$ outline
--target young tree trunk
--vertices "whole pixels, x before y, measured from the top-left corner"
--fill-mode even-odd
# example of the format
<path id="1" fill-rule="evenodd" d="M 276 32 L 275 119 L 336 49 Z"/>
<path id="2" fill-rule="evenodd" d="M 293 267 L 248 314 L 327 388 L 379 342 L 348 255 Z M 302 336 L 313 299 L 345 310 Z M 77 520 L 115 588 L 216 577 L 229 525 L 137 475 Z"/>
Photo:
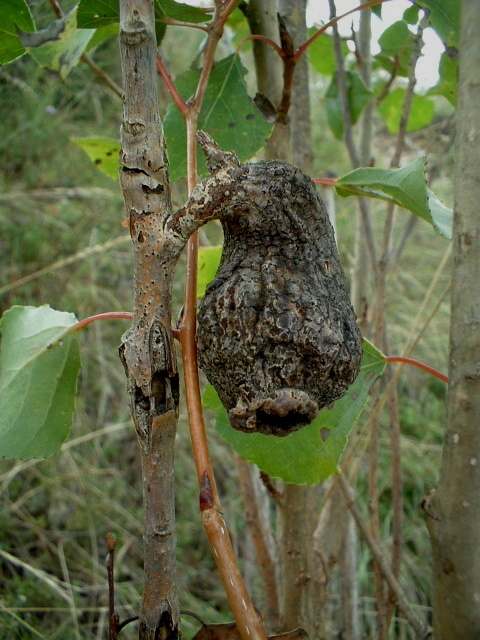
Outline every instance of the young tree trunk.
<path id="1" fill-rule="evenodd" d="M 438 489 L 425 503 L 433 554 L 433 595 L 434 631 L 436 640 L 472 640 L 480 637 L 480 572 L 479 568 L 480 520 L 480 229 L 478 206 L 480 199 L 480 181 L 478 175 L 478 165 L 480 138 L 480 79 L 478 73 L 480 66 L 480 26 L 477 0 L 463 0 L 462 5 L 460 69 L 456 121 L 455 198 L 450 346 L 450 377 L 447 408 L 447 424 Z"/>
<path id="2" fill-rule="evenodd" d="M 120 0 L 120 41 L 124 102 L 124 110 L 121 136 L 122 146 L 120 179 L 134 249 L 134 313 L 133 326 L 123 337 L 120 355 L 126 371 L 131 413 L 138 439 L 142 466 L 144 521 L 144 592 L 139 624 L 139 640 L 159 638 L 174 640 L 180 637 L 179 612 L 175 574 L 175 508 L 173 476 L 174 446 L 178 408 L 178 377 L 170 325 L 173 270 L 179 250 L 163 239 L 164 222 L 171 213 L 170 191 L 166 166 L 162 126 L 158 111 L 156 63 L 156 45 L 153 0 Z"/>

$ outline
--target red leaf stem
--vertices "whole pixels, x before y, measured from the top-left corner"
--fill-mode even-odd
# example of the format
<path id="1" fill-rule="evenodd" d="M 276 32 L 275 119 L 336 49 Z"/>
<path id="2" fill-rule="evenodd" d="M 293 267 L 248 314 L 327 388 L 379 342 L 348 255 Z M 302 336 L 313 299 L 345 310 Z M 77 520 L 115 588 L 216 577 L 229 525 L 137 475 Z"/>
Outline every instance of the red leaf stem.
<path id="1" fill-rule="evenodd" d="M 400 356 L 386 356 L 386 362 L 394 362 L 406 364 L 416 367 L 429 373 L 447 384 L 448 384 L 449 380 L 447 376 L 443 374 L 434 368 L 419 361 L 411 358 Z"/>
<path id="2" fill-rule="evenodd" d="M 99 320 L 116 319 L 133 320 L 133 313 L 129 312 L 106 312 L 88 317 L 80 321 L 71 327 L 70 327 L 69 331 L 83 330 L 89 325 L 94 322 Z"/>

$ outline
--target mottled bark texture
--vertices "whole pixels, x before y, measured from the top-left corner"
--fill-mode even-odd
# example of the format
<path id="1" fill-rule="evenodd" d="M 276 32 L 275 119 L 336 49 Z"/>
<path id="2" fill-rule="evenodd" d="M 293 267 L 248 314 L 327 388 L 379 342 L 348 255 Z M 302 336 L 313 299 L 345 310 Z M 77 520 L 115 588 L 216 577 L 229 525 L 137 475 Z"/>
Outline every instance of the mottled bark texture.
<path id="1" fill-rule="evenodd" d="M 174 448 L 178 407 L 178 377 L 172 336 L 170 328 L 172 279 L 175 263 L 183 245 L 172 244 L 163 232 L 165 220 L 171 215 L 171 201 L 164 147 L 162 125 L 158 111 L 154 9 L 152 0 L 120 0 L 120 45 L 124 94 L 124 109 L 121 136 L 122 146 L 120 179 L 132 240 L 134 259 L 134 313 L 133 326 L 123 337 L 120 354 L 126 373 L 130 407 L 139 445 L 142 468 L 144 527 L 144 588 L 138 635 L 139 640 L 178 640 L 181 636 L 179 607 L 176 582 L 176 556 L 174 470 Z"/>
<path id="2" fill-rule="evenodd" d="M 324 206 L 311 179 L 300 169 L 282 162 L 263 162 L 241 165 L 233 154 L 225 154 L 207 142 L 206 151 L 212 175 L 197 186 L 185 208 L 174 215 L 174 223 L 181 233 L 182 221 L 221 219 L 224 231 L 224 246 L 220 267 L 199 308 L 197 340 L 200 364 L 228 411 L 232 426 L 239 430 L 284 436 L 311 422 L 320 409 L 344 395 L 358 373 L 361 357 L 361 338 L 349 297 L 346 279 L 340 263 L 332 228 Z"/>

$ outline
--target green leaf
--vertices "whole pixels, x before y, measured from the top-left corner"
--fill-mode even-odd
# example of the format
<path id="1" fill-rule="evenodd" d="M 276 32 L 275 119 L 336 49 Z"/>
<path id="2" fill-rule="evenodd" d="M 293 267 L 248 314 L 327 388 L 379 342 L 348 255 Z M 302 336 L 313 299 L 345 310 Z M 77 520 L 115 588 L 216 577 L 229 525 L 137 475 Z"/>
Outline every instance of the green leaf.
<path id="1" fill-rule="evenodd" d="M 80 0 L 77 13 L 77 27 L 80 29 L 93 29 L 106 27 L 113 24 L 118 24 L 120 19 L 119 0 Z M 157 44 L 161 42 L 165 33 L 165 15 L 158 1 L 155 2 L 155 27 Z"/>
<path id="2" fill-rule="evenodd" d="M 404 11 L 403 16 L 402 16 L 404 21 L 408 24 L 415 25 L 418 23 L 419 19 L 419 9 L 416 5 L 412 5 Z"/>
<path id="3" fill-rule="evenodd" d="M 404 20 L 399 20 L 391 25 L 383 32 L 378 41 L 381 51 L 374 57 L 381 67 L 385 69 L 391 74 L 395 68 L 397 75 L 403 76 L 407 76 L 412 52 L 413 37 L 414 37 L 407 24 Z"/>
<path id="4" fill-rule="evenodd" d="M 6 64 L 22 56 L 26 51 L 19 38 L 17 28 L 25 32 L 31 32 L 35 30 L 35 24 L 27 2 L 24 0 L 4 0 L 0 2 L 0 64 Z"/>
<path id="5" fill-rule="evenodd" d="M 89 137 L 83 138 L 70 139 L 86 152 L 92 162 L 104 173 L 111 178 L 117 181 L 120 166 L 119 161 L 119 155 L 121 150 L 121 146 L 118 140 L 100 137 Z"/>
<path id="6" fill-rule="evenodd" d="M 297 484 L 313 484 L 323 481 L 337 472 L 339 461 L 350 434 L 366 402 L 370 388 L 378 377 L 382 375 L 386 364 L 385 356 L 365 339 L 361 370 L 356 380 L 344 397 L 336 401 L 332 409 L 324 408 L 311 424 L 285 437 L 279 437 L 255 433 L 244 433 L 233 429 L 229 422 L 227 413 L 211 384 L 205 391 L 203 397 L 204 405 L 216 413 L 216 429 L 239 455 L 260 467 L 265 472 L 274 477 L 281 477 L 285 482 Z"/>
<path id="7" fill-rule="evenodd" d="M 419 158 L 401 169 L 362 168 L 357 169 L 338 179 L 335 186 L 337 194 L 342 197 L 357 196 L 367 196 L 381 199 L 409 210 L 433 225 L 438 232 L 445 237 L 451 239 L 453 216 L 453 212 L 443 205 L 433 193 L 427 189 L 425 174 L 426 158 Z"/>
<path id="8" fill-rule="evenodd" d="M 336 66 L 333 45 L 333 37 L 325 33 L 315 40 L 308 48 L 308 58 L 310 63 L 317 72 L 321 74 L 330 76 L 335 72 Z M 342 40 L 342 53 L 344 58 L 348 55 L 349 51 L 347 43 Z M 312 37 L 318 30 L 318 27 L 313 27 L 308 30 L 308 38 Z"/>
<path id="9" fill-rule="evenodd" d="M 90 40 L 86 51 L 90 51 L 104 42 L 108 39 L 113 37 L 118 38 L 119 32 L 119 23 L 113 23 L 103 27 L 96 28 L 93 36 Z"/>
<path id="10" fill-rule="evenodd" d="M 213 68 L 205 94 L 198 125 L 199 129 L 208 132 L 223 149 L 235 151 L 242 162 L 248 160 L 261 148 L 272 130 L 272 125 L 266 122 L 248 95 L 243 76 L 248 72 L 241 63 L 238 54 L 233 54 L 217 63 Z M 187 175 L 186 153 L 186 133 L 185 122 L 175 105 L 171 102 L 164 121 L 164 127 L 170 167 L 170 177 L 173 182 Z M 177 90 L 185 101 L 194 95 L 200 75 L 200 71 L 190 70 L 180 76 L 176 83 Z M 206 174 L 206 166 L 203 154 L 199 148 L 197 157 L 200 174 Z"/>
<path id="11" fill-rule="evenodd" d="M 452 237 L 453 211 L 444 205 L 434 193 L 429 189 L 427 189 L 428 206 L 432 222 L 434 227 L 438 232 L 441 235 L 449 239 L 453 238 Z"/>
<path id="12" fill-rule="evenodd" d="M 54 22 L 45 29 L 32 33 L 20 32 L 20 39 L 23 45 L 40 66 L 59 73 L 61 78 L 65 79 L 69 73 L 78 63 L 90 40 L 94 34 L 94 30 L 79 30 L 76 26 L 76 7 L 64 17 Z"/>
<path id="13" fill-rule="evenodd" d="M 402 112 L 406 94 L 406 90 L 402 88 L 398 88 L 389 93 L 380 104 L 378 110 L 385 122 L 390 133 L 394 134 L 398 132 L 402 115 Z M 426 126 L 432 121 L 434 114 L 434 103 L 428 98 L 414 93 L 412 100 L 407 125 L 407 133 L 421 129 Z"/>
<path id="14" fill-rule="evenodd" d="M 79 340 L 77 332 L 69 332 L 69 328 L 77 322 L 73 314 L 56 311 L 47 306 L 37 307 L 26 307 L 14 306 L 5 313 L 0 323 L 2 338 L 0 357 L 1 370 L 0 379 L 0 455 L 15 459 L 42 458 L 56 453 L 69 434 L 73 419 L 77 381 L 80 368 Z"/>
<path id="15" fill-rule="evenodd" d="M 207 247 L 200 247 L 198 254 L 198 270 L 197 293 L 197 297 L 200 298 L 204 296 L 206 288 L 214 278 L 216 274 L 220 261 L 222 253 L 222 246 L 211 246 Z"/>
<path id="16" fill-rule="evenodd" d="M 195 23 L 199 23 L 206 22 L 211 19 L 211 14 L 205 12 L 200 8 L 177 2 L 174 0 L 155 0 L 155 25 L 157 44 L 161 42 L 165 33 L 167 21 L 173 19 L 184 22 Z M 119 5 L 119 0 L 80 0 L 78 11 L 77 24 L 78 28 L 95 28 L 104 27 L 114 23 L 119 23 L 120 16 Z"/>
<path id="17" fill-rule="evenodd" d="M 447 49 L 459 49 L 460 17 L 461 0 L 416 0 L 415 4 L 428 10 L 429 12 L 429 20 L 432 26 L 439 36 Z"/>
<path id="18" fill-rule="evenodd" d="M 98 28 L 107 26 L 113 23 L 119 23 L 119 0 L 80 0 L 77 12 L 77 28 Z"/>
<path id="19" fill-rule="evenodd" d="M 440 58 L 439 65 L 439 82 L 428 91 L 428 95 L 442 95 L 450 102 L 453 107 L 456 107 L 457 99 L 458 64 L 458 56 L 453 60 L 447 52 L 444 52 Z"/>
<path id="20" fill-rule="evenodd" d="M 357 73 L 353 72 L 346 72 L 345 76 L 346 82 L 348 100 L 352 122 L 353 123 L 357 122 L 365 106 L 372 100 L 374 96 L 373 92 L 366 87 L 363 81 Z M 328 123 L 334 135 L 337 139 L 341 139 L 343 135 L 343 120 L 341 104 L 338 88 L 337 73 L 334 73 L 329 86 L 325 95 L 325 101 Z"/>
<path id="21" fill-rule="evenodd" d="M 175 1 L 176 0 L 156 0 L 156 4 L 160 5 L 167 19 L 168 18 L 183 22 L 196 23 L 204 23 L 211 20 L 213 13 L 206 13 L 204 9 Z"/>

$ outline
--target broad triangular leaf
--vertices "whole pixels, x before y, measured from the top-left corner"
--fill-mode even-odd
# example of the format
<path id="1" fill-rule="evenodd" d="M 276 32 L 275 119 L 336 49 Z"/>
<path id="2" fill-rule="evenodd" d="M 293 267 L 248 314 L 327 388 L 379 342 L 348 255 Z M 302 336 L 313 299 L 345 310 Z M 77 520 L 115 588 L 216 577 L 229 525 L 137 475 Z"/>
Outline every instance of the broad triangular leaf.
<path id="1" fill-rule="evenodd" d="M 411 211 L 431 224 L 443 236 L 451 239 L 453 212 L 442 204 L 427 187 L 425 175 L 425 158 L 419 158 L 413 162 L 399 169 L 363 168 L 357 169 L 338 179 L 335 186 L 338 195 L 342 197 L 355 196 L 366 196 L 383 199 Z"/>
<path id="2" fill-rule="evenodd" d="M 248 160 L 262 147 L 272 128 L 271 124 L 267 123 L 248 95 L 243 77 L 247 72 L 241 63 L 239 54 L 232 54 L 215 65 L 210 76 L 199 119 L 198 128 L 209 133 L 212 137 L 223 149 L 236 151 L 241 161 Z M 164 121 L 164 125 L 170 168 L 170 179 L 174 181 L 186 176 L 186 131 L 185 122 L 175 105 L 171 102 Z M 189 70 L 179 77 L 175 85 L 183 99 L 187 100 L 194 95 L 200 75 L 199 71 Z M 199 148 L 198 153 L 199 173 L 206 173 L 206 167 L 203 155 Z"/>
<path id="3" fill-rule="evenodd" d="M 285 437 L 280 437 L 255 433 L 246 433 L 234 430 L 229 422 L 227 413 L 212 386 L 208 386 L 203 396 L 204 404 L 207 408 L 213 409 L 216 415 L 216 429 L 240 456 L 254 463 L 271 476 L 283 478 L 286 482 L 296 484 L 313 484 L 323 481 L 337 472 L 339 461 L 350 434 L 366 402 L 370 388 L 378 377 L 382 375 L 386 364 L 385 356 L 365 339 L 361 370 L 356 380 L 344 397 L 336 401 L 332 409 L 324 408 L 311 424 Z"/>
<path id="4" fill-rule="evenodd" d="M 77 322 L 74 314 L 56 311 L 45 305 L 41 307 L 13 307 L 3 314 L 0 324 L 2 338 L 0 356 L 0 455 L 15 459 L 42 458 L 56 453 L 69 434 L 73 418 L 77 380 L 80 368 L 80 358 L 78 333 L 67 331 Z"/>
<path id="5" fill-rule="evenodd" d="M 19 29 L 24 32 L 33 32 L 35 29 L 35 24 L 28 5 L 25 0 L 4 0 L 0 2 L 0 64 L 5 64 L 14 60 L 23 55 L 26 51 L 19 38 L 17 31 Z"/>

